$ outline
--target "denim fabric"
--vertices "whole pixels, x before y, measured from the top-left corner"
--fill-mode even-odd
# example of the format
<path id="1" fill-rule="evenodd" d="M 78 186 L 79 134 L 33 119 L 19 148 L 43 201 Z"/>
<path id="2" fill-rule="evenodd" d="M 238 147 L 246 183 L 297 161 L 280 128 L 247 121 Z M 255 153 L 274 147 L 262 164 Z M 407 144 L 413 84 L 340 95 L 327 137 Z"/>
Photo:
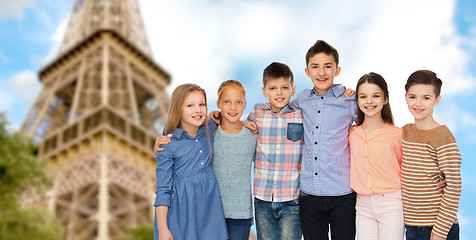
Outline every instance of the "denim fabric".
<path id="1" fill-rule="evenodd" d="M 302 123 L 288 123 L 287 128 L 287 139 L 293 142 L 295 142 L 299 140 L 303 137 L 304 130 L 303 125 Z"/>
<path id="2" fill-rule="evenodd" d="M 433 226 L 421 226 L 423 227 L 411 226 L 405 225 L 406 235 L 406 240 L 426 240 L 430 239 L 431 234 Z M 447 240 L 459 240 L 459 224 L 453 224 L 447 235 Z"/>
<path id="3" fill-rule="evenodd" d="M 330 226 L 332 240 L 355 240 L 355 212 L 356 194 L 353 193 L 341 196 L 314 196 L 301 192 L 299 199 L 300 205 L 300 212 L 302 231 L 305 239 L 318 240 L 328 240 L 329 224 Z"/>
<path id="4" fill-rule="evenodd" d="M 301 240 L 302 236 L 299 215 L 299 203 L 298 199 L 286 202 L 273 202 L 263 201 L 255 198 L 254 202 L 255 208 L 255 213 L 257 236 L 257 240 Z"/>
<path id="5" fill-rule="evenodd" d="M 247 219 L 238 219 L 226 218 L 226 224 L 229 237 L 229 240 L 247 240 L 249 239 L 251 223 L 252 223 L 252 219 L 251 218 Z"/>

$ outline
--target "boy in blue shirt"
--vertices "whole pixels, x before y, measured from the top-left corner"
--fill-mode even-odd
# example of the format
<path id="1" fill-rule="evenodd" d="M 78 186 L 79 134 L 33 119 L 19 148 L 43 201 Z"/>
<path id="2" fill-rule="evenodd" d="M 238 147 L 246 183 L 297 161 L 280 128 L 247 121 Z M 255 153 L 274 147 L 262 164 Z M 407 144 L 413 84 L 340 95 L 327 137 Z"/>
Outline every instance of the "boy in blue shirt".
<path id="1" fill-rule="evenodd" d="M 303 91 L 291 102 L 291 106 L 302 110 L 303 115 L 304 141 L 305 145 L 302 160 L 300 184 L 299 208 L 302 231 L 305 239 L 311 239 L 315 240 L 328 239 L 329 225 L 331 229 L 331 240 L 355 240 L 355 209 L 356 195 L 349 186 L 350 180 L 350 153 L 348 143 L 348 134 L 349 128 L 356 118 L 357 106 L 354 97 L 344 97 L 345 88 L 340 84 L 334 84 L 334 77 L 338 76 L 341 70 L 339 66 L 339 56 L 336 49 L 324 41 L 318 40 L 308 51 L 306 55 L 306 75 L 312 80 L 314 87 Z"/>

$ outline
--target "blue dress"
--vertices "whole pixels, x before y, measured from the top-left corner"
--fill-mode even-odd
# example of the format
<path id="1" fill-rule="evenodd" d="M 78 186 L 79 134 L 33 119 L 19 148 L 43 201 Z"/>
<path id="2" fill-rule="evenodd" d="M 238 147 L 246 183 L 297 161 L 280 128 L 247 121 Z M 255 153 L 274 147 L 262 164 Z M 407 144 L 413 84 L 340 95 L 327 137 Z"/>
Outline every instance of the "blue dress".
<path id="1" fill-rule="evenodd" d="M 157 164 L 156 175 L 157 181 L 155 207 L 160 206 L 169 206 L 167 218 L 168 227 L 174 239 L 175 240 L 223 240 L 228 239 L 224 214 L 218 186 L 216 179 L 211 166 L 211 155 L 213 143 L 212 136 L 216 127 L 211 120 L 208 124 L 209 128 L 208 135 L 205 126 L 200 127 L 195 137 L 190 136 L 184 131 L 178 128 L 171 132 L 171 141 L 168 145 L 163 145 L 164 151 L 159 152 L 156 157 Z M 157 216 L 155 216 L 154 225 L 154 239 L 158 240 Z M 206 139 L 210 137 L 210 142 Z"/>

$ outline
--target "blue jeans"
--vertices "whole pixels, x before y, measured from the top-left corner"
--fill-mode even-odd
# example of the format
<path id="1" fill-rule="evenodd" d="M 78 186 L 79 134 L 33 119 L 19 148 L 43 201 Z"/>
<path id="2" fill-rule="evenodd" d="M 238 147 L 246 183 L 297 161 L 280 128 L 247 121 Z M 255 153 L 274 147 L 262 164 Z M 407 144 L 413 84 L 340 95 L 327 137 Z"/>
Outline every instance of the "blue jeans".
<path id="1" fill-rule="evenodd" d="M 238 219 L 226 218 L 226 224 L 229 237 L 229 240 L 247 240 L 249 239 L 251 223 L 252 223 L 252 219 Z"/>
<path id="2" fill-rule="evenodd" d="M 431 234 L 433 226 L 421 226 L 423 227 L 411 226 L 405 225 L 406 235 L 406 240 L 426 240 L 430 239 Z M 459 224 L 453 224 L 447 235 L 447 240 L 459 240 Z"/>
<path id="3" fill-rule="evenodd" d="M 286 202 L 273 202 L 263 201 L 256 198 L 254 200 L 257 237 L 258 240 L 301 240 L 302 234 L 299 215 L 299 203 L 298 199 Z"/>

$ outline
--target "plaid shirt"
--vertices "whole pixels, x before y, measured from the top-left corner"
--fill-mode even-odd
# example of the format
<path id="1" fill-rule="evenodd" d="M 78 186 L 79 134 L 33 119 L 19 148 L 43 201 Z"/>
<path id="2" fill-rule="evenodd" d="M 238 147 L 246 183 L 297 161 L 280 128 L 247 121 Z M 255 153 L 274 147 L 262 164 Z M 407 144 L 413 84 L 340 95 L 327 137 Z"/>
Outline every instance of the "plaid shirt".
<path id="1" fill-rule="evenodd" d="M 248 121 L 252 121 L 256 123 L 259 130 L 257 142 L 254 177 L 254 196 L 260 200 L 272 202 L 284 202 L 293 200 L 298 198 L 299 194 L 299 178 L 298 163 L 300 163 L 303 149 L 303 124 L 302 111 L 291 107 L 287 105 L 278 113 L 272 111 L 269 103 L 264 104 L 260 103 L 255 105 L 248 117 Z"/>

